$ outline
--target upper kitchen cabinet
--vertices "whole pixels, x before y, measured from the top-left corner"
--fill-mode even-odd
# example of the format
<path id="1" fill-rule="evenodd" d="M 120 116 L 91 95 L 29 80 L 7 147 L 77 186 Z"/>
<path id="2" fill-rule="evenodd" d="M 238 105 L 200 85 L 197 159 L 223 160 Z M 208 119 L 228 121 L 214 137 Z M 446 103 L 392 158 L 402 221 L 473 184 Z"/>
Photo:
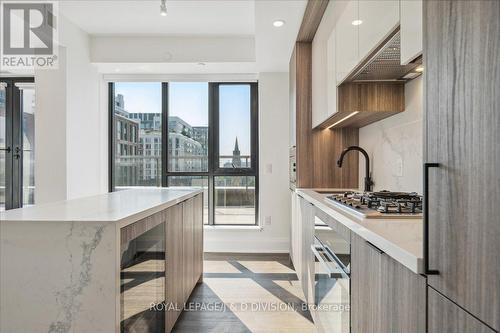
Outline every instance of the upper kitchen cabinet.
<path id="1" fill-rule="evenodd" d="M 359 7 L 359 1 L 355 0 L 351 0 L 346 3 L 344 9 L 340 15 L 335 27 L 336 33 L 336 45 L 335 49 L 336 61 L 336 71 L 337 85 L 341 83 L 351 72 L 357 65 L 359 61 L 359 21 L 358 17 Z"/>
<path id="2" fill-rule="evenodd" d="M 400 0 L 400 14 L 401 50 L 401 64 L 404 66 L 422 54 L 422 7 L 423 5 L 421 0 L 414 0 L 410 1 L 404 0 Z"/>
<path id="3" fill-rule="evenodd" d="M 335 1 L 330 1 L 319 26 L 312 43 L 312 128 L 316 127 L 331 116 L 337 111 L 337 89 L 335 73 L 335 12 L 337 8 Z"/>
<path id="4" fill-rule="evenodd" d="M 359 0 L 359 15 L 358 19 L 359 27 L 359 59 L 361 60 L 368 56 L 399 24 L 399 0 Z"/>

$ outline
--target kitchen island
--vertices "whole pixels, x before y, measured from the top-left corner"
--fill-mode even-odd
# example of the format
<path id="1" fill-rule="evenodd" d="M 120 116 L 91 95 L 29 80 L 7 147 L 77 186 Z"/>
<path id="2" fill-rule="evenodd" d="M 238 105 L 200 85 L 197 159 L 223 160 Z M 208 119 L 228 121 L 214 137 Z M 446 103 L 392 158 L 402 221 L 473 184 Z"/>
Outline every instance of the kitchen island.
<path id="1" fill-rule="evenodd" d="M 0 216 L 0 332 L 85 332 L 170 331 L 195 285 L 202 277 L 203 253 L 203 195 L 201 189 L 140 189 L 126 190 L 84 198 L 34 206 L 2 212 Z"/>

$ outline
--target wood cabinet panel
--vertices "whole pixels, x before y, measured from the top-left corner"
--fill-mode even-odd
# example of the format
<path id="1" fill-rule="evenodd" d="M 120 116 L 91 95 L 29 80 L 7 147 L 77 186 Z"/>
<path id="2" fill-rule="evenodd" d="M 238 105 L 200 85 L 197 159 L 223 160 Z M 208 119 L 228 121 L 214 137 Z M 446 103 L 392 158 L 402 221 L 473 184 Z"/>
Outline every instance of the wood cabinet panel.
<path id="1" fill-rule="evenodd" d="M 500 251 L 500 225 L 498 221 L 498 203 L 500 199 L 500 180 L 498 171 L 500 167 L 500 100 L 498 92 L 500 85 L 500 63 L 498 59 L 500 51 L 500 1 L 424 1 L 423 10 L 424 30 L 425 94 L 424 124 L 425 128 L 424 161 L 440 163 L 440 167 L 429 171 L 429 268 L 439 270 L 439 275 L 429 275 L 429 285 L 470 313 L 496 330 L 500 330 L 500 261 L 497 256 Z"/>
<path id="2" fill-rule="evenodd" d="M 148 216 L 138 221 L 124 227 L 120 229 L 120 241 L 122 246 L 132 240 L 151 229 L 157 226 L 165 221 L 164 212 L 159 212 L 149 216 Z"/>
<path id="3" fill-rule="evenodd" d="M 405 88 L 404 83 L 346 83 L 338 86 L 338 112 L 331 117 L 326 121 L 322 123 L 321 127 L 329 127 L 333 129 L 349 127 L 350 128 L 360 128 L 380 120 L 404 111 L 405 109 Z"/>
<path id="4" fill-rule="evenodd" d="M 301 216 L 301 221 L 300 225 L 301 231 L 301 274 L 300 278 L 306 302 L 311 303 L 313 300 L 314 294 L 313 290 L 314 282 L 314 259 L 311 247 L 313 243 L 314 231 L 314 224 L 315 210 L 313 205 L 303 198 L 299 197 Z"/>
<path id="5" fill-rule="evenodd" d="M 382 289 L 383 285 L 382 276 L 382 257 L 380 253 L 369 247 L 363 239 L 356 235 L 352 234 L 351 243 L 351 305 L 350 309 L 351 317 L 351 328 L 353 333 L 362 333 L 369 332 L 373 333 L 382 332 L 382 321 L 380 309 L 383 306 L 382 301 Z"/>
<path id="6" fill-rule="evenodd" d="M 194 279 L 195 283 L 201 282 L 203 278 L 203 248 L 204 244 L 203 237 L 204 230 L 203 225 L 203 194 L 198 194 L 194 199 L 194 226 L 193 230 L 194 234 L 194 265 Z"/>
<path id="7" fill-rule="evenodd" d="M 195 284 L 194 277 L 194 264 L 193 266 L 194 257 L 194 199 L 191 198 L 183 202 L 182 207 L 183 205 L 183 278 L 182 280 L 184 297 L 187 301 Z"/>
<path id="8" fill-rule="evenodd" d="M 468 333 L 472 332 L 477 333 L 493 333 L 496 332 L 488 327 L 442 295 L 435 291 L 432 287 L 428 287 L 428 333 Z"/>
<path id="9" fill-rule="evenodd" d="M 423 276 L 416 274 L 397 262 L 386 254 L 382 254 L 382 307 L 380 308 L 381 326 L 381 332 L 392 332 L 425 333 L 426 313 L 426 280 Z"/>
<path id="10" fill-rule="evenodd" d="M 166 332 L 170 332 L 179 316 L 195 285 L 202 280 L 203 270 L 203 195 L 199 194 L 194 197 L 167 209 L 162 213 L 166 222 L 166 303 L 167 307 L 166 314 Z"/>
<path id="11" fill-rule="evenodd" d="M 170 332 L 179 316 L 184 305 L 185 297 L 183 289 L 178 287 L 183 278 L 183 218 L 182 219 L 183 212 L 182 205 L 177 205 L 167 209 L 163 212 L 165 217 L 166 225 L 166 312 L 166 332 Z"/>
<path id="12" fill-rule="evenodd" d="M 412 272 L 357 235 L 352 234 L 351 241 L 352 258 L 351 265 L 351 323 L 353 332 L 360 332 L 383 333 L 392 332 L 425 333 L 426 301 L 425 297 L 426 287 L 426 278 Z"/>
<path id="13" fill-rule="evenodd" d="M 294 97 L 295 95 L 296 119 L 296 154 L 297 172 L 296 187 L 311 187 L 312 181 L 312 146 L 311 127 L 312 129 L 311 106 L 312 81 L 311 74 L 311 43 L 296 43 L 294 52 L 295 66 L 295 79 L 296 77 Z"/>

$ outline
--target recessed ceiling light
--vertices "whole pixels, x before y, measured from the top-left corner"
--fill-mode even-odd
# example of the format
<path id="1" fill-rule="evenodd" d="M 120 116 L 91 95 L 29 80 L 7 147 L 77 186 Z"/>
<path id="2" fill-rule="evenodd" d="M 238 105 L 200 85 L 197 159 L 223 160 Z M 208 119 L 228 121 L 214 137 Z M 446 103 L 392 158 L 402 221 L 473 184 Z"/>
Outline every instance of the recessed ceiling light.
<path id="1" fill-rule="evenodd" d="M 284 26 L 285 22 L 284 20 L 276 20 L 273 22 L 273 26 L 276 27 L 280 27 Z"/>
<path id="2" fill-rule="evenodd" d="M 418 66 L 416 69 L 415 67 L 415 71 L 418 72 L 423 72 L 424 71 L 424 67 L 422 66 Z"/>
<path id="3" fill-rule="evenodd" d="M 362 24 L 364 22 L 361 20 L 353 20 L 352 23 L 352 25 L 357 26 Z"/>
<path id="4" fill-rule="evenodd" d="M 166 16 L 167 14 L 166 4 L 166 0 L 161 0 L 160 11 L 160 15 L 162 16 Z"/>

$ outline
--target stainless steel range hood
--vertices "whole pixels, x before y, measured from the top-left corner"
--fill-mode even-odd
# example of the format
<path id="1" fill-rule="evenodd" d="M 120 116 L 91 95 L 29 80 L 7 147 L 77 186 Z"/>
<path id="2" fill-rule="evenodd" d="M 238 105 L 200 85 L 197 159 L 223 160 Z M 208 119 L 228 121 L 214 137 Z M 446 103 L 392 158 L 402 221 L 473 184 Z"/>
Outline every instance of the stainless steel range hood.
<path id="1" fill-rule="evenodd" d="M 422 73 L 415 70 L 422 64 L 422 58 L 420 57 L 408 65 L 400 65 L 400 30 L 399 27 L 389 35 L 353 72 L 344 82 L 405 82 L 417 77 Z"/>

